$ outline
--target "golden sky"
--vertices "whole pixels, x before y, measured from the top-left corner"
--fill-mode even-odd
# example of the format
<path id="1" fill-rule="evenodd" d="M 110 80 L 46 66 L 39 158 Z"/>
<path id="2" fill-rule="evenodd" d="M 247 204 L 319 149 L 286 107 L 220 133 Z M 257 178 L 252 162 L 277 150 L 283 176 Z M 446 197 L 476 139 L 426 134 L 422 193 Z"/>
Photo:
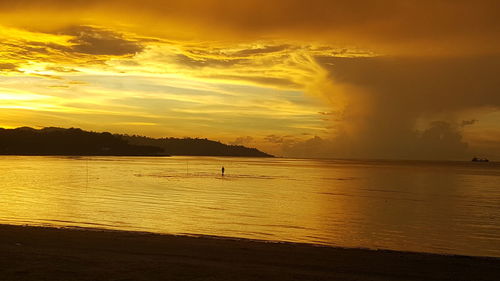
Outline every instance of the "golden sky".
<path id="1" fill-rule="evenodd" d="M 450 159 L 468 158 L 474 154 L 500 158 L 500 80 L 497 73 L 500 66 L 500 1 L 313 1 L 286 0 L 264 1 L 187 0 L 181 1 L 125 0 L 118 1 L 74 0 L 0 1 L 0 127 L 33 126 L 79 127 L 90 130 L 146 135 L 155 137 L 176 136 L 205 137 L 230 143 L 252 146 L 277 155 L 305 157 L 407 158 Z"/>

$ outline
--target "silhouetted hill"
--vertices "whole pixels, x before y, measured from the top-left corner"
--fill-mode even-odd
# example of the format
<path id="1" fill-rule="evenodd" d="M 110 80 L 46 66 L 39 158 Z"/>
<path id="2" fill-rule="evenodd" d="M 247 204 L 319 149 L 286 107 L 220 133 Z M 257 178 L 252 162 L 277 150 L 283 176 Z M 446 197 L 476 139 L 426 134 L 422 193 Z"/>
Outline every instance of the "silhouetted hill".
<path id="1" fill-rule="evenodd" d="M 131 145 L 121 138 L 106 132 L 102 133 L 90 132 L 75 128 L 66 129 L 50 127 L 39 130 L 27 127 L 23 127 L 15 129 L 4 129 L 0 128 L 0 154 L 5 155 L 109 155 L 124 156 L 147 155 L 160 155 L 164 154 L 161 148 L 151 146 Z"/>
<path id="2" fill-rule="evenodd" d="M 192 138 L 162 138 L 156 139 L 147 137 L 122 135 L 123 138 L 131 144 L 138 145 L 148 145 L 162 148 L 167 154 L 172 155 L 199 156 L 226 156 L 249 157 L 274 157 L 255 148 L 250 148 L 238 145 L 227 145 L 219 142 L 206 139 Z"/>
<path id="3" fill-rule="evenodd" d="M 66 129 L 53 127 L 44 128 L 39 130 L 28 127 L 21 127 L 16 129 L 6 129 L 0 128 L 0 155 L 100 155 L 133 156 L 174 155 L 209 156 L 236 156 L 259 157 L 274 157 L 254 148 L 249 148 L 242 146 L 226 145 L 219 142 L 203 139 L 186 138 L 182 139 L 174 138 L 165 138 L 157 139 L 139 136 L 116 135 L 106 132 L 101 133 L 85 131 L 77 128 Z"/>

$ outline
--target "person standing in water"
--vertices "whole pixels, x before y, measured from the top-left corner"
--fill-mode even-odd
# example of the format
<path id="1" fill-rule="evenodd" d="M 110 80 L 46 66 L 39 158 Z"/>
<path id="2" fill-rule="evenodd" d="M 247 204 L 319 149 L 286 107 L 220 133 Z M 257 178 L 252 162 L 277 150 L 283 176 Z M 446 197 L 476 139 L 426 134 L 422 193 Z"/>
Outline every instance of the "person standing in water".
<path id="1" fill-rule="evenodd" d="M 224 176 L 225 169 L 224 166 L 222 166 L 221 171 L 222 176 Z"/>

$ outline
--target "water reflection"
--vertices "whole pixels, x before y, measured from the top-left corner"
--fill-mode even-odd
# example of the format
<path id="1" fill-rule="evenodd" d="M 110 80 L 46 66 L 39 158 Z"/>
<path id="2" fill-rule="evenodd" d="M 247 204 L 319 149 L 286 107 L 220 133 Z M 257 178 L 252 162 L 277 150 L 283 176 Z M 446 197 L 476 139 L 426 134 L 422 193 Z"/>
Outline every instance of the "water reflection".
<path id="1" fill-rule="evenodd" d="M 0 223 L 92 227 L 172 233 L 202 234 L 327 244 L 331 245 L 494 256 L 500 256 L 500 169 L 496 164 L 393 162 L 232 158 L 188 157 L 155 158 L 139 157 L 12 157 L 0 157 L 2 187 L 0 191 Z M 219 174 L 222 166 L 226 168 L 224 178 Z"/>

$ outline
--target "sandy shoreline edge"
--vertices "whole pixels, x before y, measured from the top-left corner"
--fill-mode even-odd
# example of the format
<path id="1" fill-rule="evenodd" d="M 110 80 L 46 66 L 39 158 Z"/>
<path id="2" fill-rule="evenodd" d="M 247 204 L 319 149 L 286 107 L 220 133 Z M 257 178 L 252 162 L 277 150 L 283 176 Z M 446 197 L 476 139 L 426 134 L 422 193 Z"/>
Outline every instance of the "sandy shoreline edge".
<path id="1" fill-rule="evenodd" d="M 77 228 L 56 228 L 33 226 L 0 225 L 0 279 L 5 280 L 500 280 L 500 258 L 490 257 L 473 257 L 454 255 L 446 255 L 352 248 L 345 248 L 284 242 L 261 241 L 246 239 L 192 235 L 186 236 L 112 230 Z"/>

